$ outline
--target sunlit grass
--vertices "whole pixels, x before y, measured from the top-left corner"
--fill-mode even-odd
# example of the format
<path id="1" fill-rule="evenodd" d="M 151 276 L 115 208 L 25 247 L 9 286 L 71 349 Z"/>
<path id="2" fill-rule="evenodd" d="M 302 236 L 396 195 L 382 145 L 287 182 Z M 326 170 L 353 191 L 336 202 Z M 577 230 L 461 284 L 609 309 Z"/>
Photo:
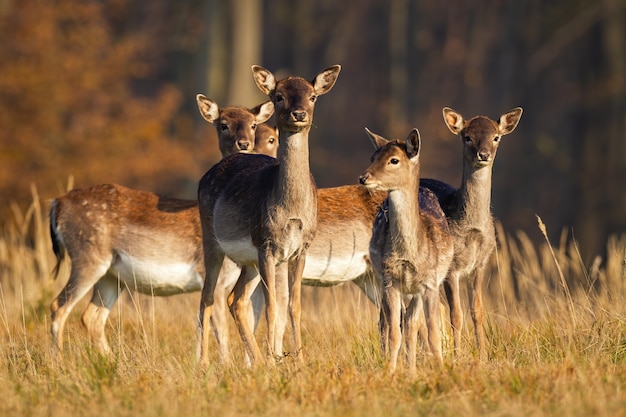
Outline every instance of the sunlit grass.
<path id="1" fill-rule="evenodd" d="M 112 312 L 106 329 L 114 354 L 109 359 L 94 352 L 79 319 L 87 299 L 76 308 L 67 322 L 63 358 L 55 358 L 49 342 L 49 304 L 67 279 L 67 265 L 62 268 L 58 282 L 49 277 L 53 266 L 44 207 L 33 189 L 33 205 L 24 212 L 14 207 L 14 216 L 0 236 L 0 415 L 59 416 L 280 415 L 341 416 L 466 415 L 524 416 L 533 415 L 626 415 L 626 320 L 624 300 L 624 260 L 626 256 L 626 236 L 613 236 L 607 243 L 607 258 L 584 264 L 576 242 L 565 233 L 555 242 L 534 244 L 525 233 L 509 234 L 498 228 L 499 248 L 490 270 L 486 297 L 488 362 L 476 362 L 472 323 L 466 316 L 462 350 L 454 359 L 448 344 L 443 368 L 437 368 L 427 355 L 419 359 L 414 374 L 401 369 L 393 376 L 387 375 L 379 347 L 376 310 L 354 286 L 304 289 L 303 329 L 305 364 L 299 367 L 288 357 L 275 367 L 246 369 L 239 366 L 221 367 L 215 351 L 211 357 L 213 365 L 204 373 L 195 367 L 195 325 L 200 293 L 164 298 L 152 298 L 136 294 L 122 296 Z M 231 326 L 231 348 L 235 365 L 244 362 L 236 330 Z"/>

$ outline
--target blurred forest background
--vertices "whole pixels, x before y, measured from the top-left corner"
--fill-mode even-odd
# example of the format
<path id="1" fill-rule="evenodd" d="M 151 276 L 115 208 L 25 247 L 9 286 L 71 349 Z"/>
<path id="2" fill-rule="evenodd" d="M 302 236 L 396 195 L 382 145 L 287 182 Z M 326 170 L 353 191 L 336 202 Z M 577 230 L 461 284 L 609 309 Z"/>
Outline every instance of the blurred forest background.
<path id="1" fill-rule="evenodd" d="M 280 75 L 300 75 L 310 78 L 331 64 L 343 65 L 336 87 L 318 102 L 311 139 L 311 168 L 320 187 L 355 183 L 373 153 L 363 127 L 389 137 L 404 138 L 412 127 L 419 127 L 423 137 L 422 174 L 458 185 L 461 173 L 461 144 L 444 126 L 440 109 L 448 105 L 468 118 L 481 113 L 495 119 L 515 106 L 523 106 L 524 113 L 516 131 L 503 140 L 494 168 L 492 210 L 510 234 L 520 229 L 539 240 L 535 214 L 540 214 L 554 236 L 567 229 L 587 259 L 604 251 L 608 235 L 626 232 L 626 2 L 622 0 L 434 1 L 418 0 L 266 0 L 200 1 L 64 0 L 53 2 L 30 0 L 0 0 L 0 224 L 11 220 L 11 207 L 26 207 L 31 201 L 31 184 L 45 200 L 61 194 L 71 176 L 76 187 L 109 181 L 182 198 L 195 198 L 197 180 L 219 157 L 214 128 L 199 117 L 194 96 L 201 92 L 221 104 L 253 106 L 265 100 L 252 81 L 250 66 L 258 63 Z"/>

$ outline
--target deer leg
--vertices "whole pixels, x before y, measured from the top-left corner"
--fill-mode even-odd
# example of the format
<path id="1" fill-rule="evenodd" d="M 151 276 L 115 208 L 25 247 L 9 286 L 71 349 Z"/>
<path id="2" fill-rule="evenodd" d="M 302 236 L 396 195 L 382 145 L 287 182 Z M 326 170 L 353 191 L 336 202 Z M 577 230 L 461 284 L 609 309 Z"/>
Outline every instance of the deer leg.
<path id="1" fill-rule="evenodd" d="M 244 346 L 246 357 L 246 361 L 250 366 L 264 362 L 264 357 L 255 339 L 250 321 L 250 297 L 254 292 L 260 281 L 259 273 L 252 267 L 243 267 L 242 274 L 234 289 L 234 301 L 231 307 L 231 311 L 234 318 Z"/>
<path id="2" fill-rule="evenodd" d="M 274 258 L 270 252 L 270 248 L 267 248 L 259 250 L 259 271 L 264 284 L 264 290 L 266 301 L 266 318 L 268 330 L 267 340 L 269 353 L 270 358 L 275 356 L 275 337 L 277 312 L 276 291 L 276 263 Z"/>
<path id="3" fill-rule="evenodd" d="M 106 322 L 111 310 L 118 298 L 120 293 L 126 286 L 119 286 L 119 281 L 116 276 L 107 274 L 95 284 L 93 294 L 90 302 L 82 316 L 82 323 L 86 328 L 91 339 L 95 346 L 97 351 L 104 355 L 111 355 L 111 349 L 106 337 L 105 330 Z"/>
<path id="4" fill-rule="evenodd" d="M 290 285 L 288 276 L 289 272 L 289 266 L 287 262 L 276 266 L 275 274 L 276 278 L 276 309 L 275 330 L 273 344 L 273 352 L 277 360 L 283 357 L 283 339 L 287 324 L 289 312 L 290 292 Z"/>
<path id="5" fill-rule="evenodd" d="M 448 275 L 443 283 L 450 311 L 450 322 L 453 334 L 454 346 L 454 352 L 456 356 L 460 349 L 463 314 L 460 301 L 459 278 L 459 274 L 455 272 Z"/>
<path id="6" fill-rule="evenodd" d="M 265 308 L 265 297 L 263 291 L 262 285 L 256 285 L 256 286 L 251 296 L 251 305 L 252 307 L 249 311 L 249 322 L 251 327 L 255 332 L 259 322 L 262 314 Z"/>
<path id="7" fill-rule="evenodd" d="M 249 310 L 248 323 L 253 332 L 256 332 L 260 319 L 265 307 L 265 298 L 262 286 L 257 285 L 252 293 L 250 298 L 251 306 Z M 227 294 L 227 301 L 228 307 L 231 311 L 231 315 L 233 315 L 233 319 L 235 319 L 233 305 L 235 296 L 234 291 L 231 290 L 231 292 Z"/>
<path id="8" fill-rule="evenodd" d="M 430 349 L 439 366 L 443 364 L 442 345 L 439 308 L 439 287 L 431 288 L 430 287 L 425 289 L 424 298 L 424 310 L 426 314 L 426 319 L 428 330 L 428 337 Z"/>
<path id="9" fill-rule="evenodd" d="M 484 265 L 474 270 L 468 281 L 468 290 L 470 309 L 470 313 L 473 321 L 479 360 L 486 360 L 486 348 L 483 324 L 483 315 L 484 313 L 482 295 L 482 291 L 485 268 Z"/>
<path id="10" fill-rule="evenodd" d="M 289 293 L 290 297 L 289 304 L 289 310 L 291 318 L 295 355 L 296 355 L 297 362 L 302 364 L 304 362 L 302 348 L 303 349 L 301 331 L 301 294 L 302 276 L 305 265 L 306 255 L 303 253 L 291 262 L 289 262 L 288 274 L 289 280 Z"/>
<path id="11" fill-rule="evenodd" d="M 219 356 L 224 364 L 230 361 L 229 351 L 229 335 L 227 318 L 228 302 L 229 296 L 242 273 L 242 268 L 232 260 L 225 257 L 220 271 L 214 292 L 214 302 L 210 318 L 212 329 L 217 342 Z"/>
<path id="12" fill-rule="evenodd" d="M 51 333 L 53 345 L 57 354 L 61 355 L 63 346 L 63 333 L 66 320 L 78 301 L 84 296 L 107 271 L 110 261 L 102 261 L 97 263 L 89 262 L 81 262 L 78 260 L 72 260 L 72 264 L 70 276 L 68 282 L 51 305 Z"/>
<path id="13" fill-rule="evenodd" d="M 407 304 L 404 319 L 404 325 L 406 330 L 404 331 L 407 354 L 407 358 L 408 366 L 411 371 L 415 370 L 416 364 L 418 338 L 420 340 L 423 348 L 427 348 L 427 341 L 428 333 L 425 320 L 424 305 L 422 297 L 416 296 L 409 297 L 404 297 Z"/>
<path id="14" fill-rule="evenodd" d="M 420 310 L 417 315 L 415 320 L 415 324 L 417 336 L 417 340 L 419 340 L 420 345 L 424 353 L 425 352 L 430 352 L 430 348 L 428 342 L 428 330 L 426 324 L 425 314 L 424 309 L 423 303 L 422 301 Z"/>
<path id="15" fill-rule="evenodd" d="M 382 301 L 383 309 L 386 313 L 383 319 L 387 322 L 384 325 L 388 328 L 383 332 L 388 334 L 387 338 L 388 342 L 387 346 L 389 362 L 389 373 L 394 373 L 396 369 L 398 356 L 402 341 L 401 323 L 402 307 L 402 296 L 398 289 L 389 284 L 384 290 Z"/>
<path id="16" fill-rule="evenodd" d="M 210 333 L 207 328 L 211 319 L 214 302 L 216 288 L 222 266 L 224 262 L 224 254 L 217 247 L 211 237 L 206 237 L 203 240 L 204 251 L 205 275 L 205 281 L 202 289 L 198 320 L 198 336 L 199 344 L 198 349 L 199 363 L 200 367 L 205 368 L 209 363 L 209 337 Z M 222 363 L 228 363 L 229 357 L 220 357 Z"/>
<path id="17" fill-rule="evenodd" d="M 383 302 L 383 297 L 381 297 L 381 305 L 379 309 L 379 320 L 378 325 L 380 337 L 380 345 L 383 356 L 388 360 L 389 352 L 389 317 L 391 313 L 388 303 Z"/>

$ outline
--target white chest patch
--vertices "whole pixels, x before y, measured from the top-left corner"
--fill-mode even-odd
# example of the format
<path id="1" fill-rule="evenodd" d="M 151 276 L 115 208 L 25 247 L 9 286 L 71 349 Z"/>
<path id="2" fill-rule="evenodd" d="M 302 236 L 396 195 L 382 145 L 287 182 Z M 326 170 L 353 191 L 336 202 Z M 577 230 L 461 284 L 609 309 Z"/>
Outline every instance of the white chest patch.
<path id="1" fill-rule="evenodd" d="M 166 296 L 202 290 L 204 278 L 197 273 L 195 263 L 169 261 L 165 259 L 149 259 L 135 258 L 125 253 L 119 253 L 109 271 L 127 284 L 130 288 L 149 295 Z"/>

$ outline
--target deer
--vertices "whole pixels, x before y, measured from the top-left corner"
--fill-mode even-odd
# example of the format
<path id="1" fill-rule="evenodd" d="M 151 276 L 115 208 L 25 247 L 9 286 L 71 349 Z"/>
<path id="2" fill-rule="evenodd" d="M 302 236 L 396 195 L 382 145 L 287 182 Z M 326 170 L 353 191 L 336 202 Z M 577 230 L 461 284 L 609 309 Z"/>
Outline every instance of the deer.
<path id="1" fill-rule="evenodd" d="M 232 154 L 214 165 L 199 181 L 198 196 L 206 277 L 202 291 L 199 315 L 200 367 L 208 366 L 209 335 L 207 324 L 212 314 L 216 296 L 215 291 L 224 257 L 228 257 L 244 267 L 234 289 L 234 316 L 247 356 L 253 364 L 266 363 L 248 321 L 247 304 L 251 289 L 262 279 L 266 306 L 265 313 L 268 330 L 267 338 L 270 358 L 282 349 L 281 341 L 276 341 L 276 326 L 277 310 L 285 310 L 287 301 L 296 312 L 300 312 L 300 292 L 307 251 L 317 229 L 317 188 L 309 168 L 309 132 L 312 124 L 314 108 L 318 97 L 329 92 L 336 82 L 341 66 L 335 65 L 320 72 L 310 81 L 294 75 L 277 81 L 272 72 L 256 64 L 252 69 L 254 81 L 261 91 L 269 96 L 275 108 L 275 120 L 281 142 L 276 160 L 262 155 Z M 299 353 L 302 347 L 298 316 L 294 316 L 294 345 Z"/>
<path id="2" fill-rule="evenodd" d="M 207 121 L 215 125 L 218 135 L 218 145 L 222 158 L 235 153 L 256 153 L 276 157 L 278 146 L 278 134 L 277 130 L 264 122 L 258 122 L 268 116 L 267 120 L 273 115 L 273 104 L 269 101 L 263 103 L 252 109 L 238 106 L 233 106 L 220 109 L 217 103 L 202 94 L 196 94 L 196 100 L 200 114 Z M 263 114 L 258 119 L 249 115 Z"/>
<path id="3" fill-rule="evenodd" d="M 494 222 L 490 206 L 492 169 L 498 147 L 503 136 L 512 133 L 519 122 L 523 111 L 520 106 L 505 113 L 496 121 L 484 116 L 476 116 L 468 120 L 464 119 L 462 115 L 446 106 L 442 111 L 445 124 L 452 133 L 460 137 L 463 147 L 463 167 L 461 184 L 458 189 L 444 182 L 432 179 L 422 179 L 421 186 L 432 190 L 436 195 L 447 217 L 449 226 L 454 238 L 454 257 L 444 284 L 444 288 L 450 309 L 450 322 L 452 327 L 455 353 L 459 352 L 460 346 L 463 315 L 461 308 L 459 288 L 461 278 L 467 282 L 470 311 L 474 326 L 477 349 L 479 359 L 486 359 L 486 348 L 484 330 L 482 326 L 484 311 L 482 296 L 484 277 L 488 261 L 496 246 Z"/>
<path id="4" fill-rule="evenodd" d="M 106 320 L 121 291 L 128 287 L 148 295 L 165 296 L 200 291 L 204 281 L 204 264 L 202 260 L 201 230 L 197 201 L 166 197 L 151 192 L 132 189 L 116 184 L 102 184 L 70 191 L 52 201 L 49 214 L 51 242 L 57 260 L 52 275 L 57 279 L 62 261 L 68 255 L 71 261 L 70 278 L 51 305 L 51 335 L 55 351 L 60 354 L 63 346 L 63 331 L 67 318 L 79 300 L 93 288 L 91 300 L 82 316 L 82 321 L 97 351 L 107 356 L 112 352 L 105 334 Z M 261 131 L 256 128 L 273 116 L 273 105 L 269 100 L 252 109 L 241 107 L 227 107 L 221 110 L 213 101 L 199 95 L 198 104 L 201 115 L 216 126 L 222 157 L 239 152 L 251 152 L 256 149 L 276 153 L 276 131 L 270 127 Z M 223 266 L 222 291 L 230 292 L 240 272 L 239 266 L 229 260 Z"/>
<path id="5" fill-rule="evenodd" d="M 387 191 L 388 195 L 374 221 L 369 249 L 372 265 L 382 287 L 382 296 L 379 325 L 382 349 L 388 361 L 388 372 L 395 373 L 403 334 L 413 330 L 402 326 L 402 310 L 406 302 L 407 323 L 414 324 L 422 311 L 426 313 L 429 346 L 438 365 L 443 363 L 439 317 L 439 289 L 447 274 L 453 257 L 454 241 L 445 216 L 434 193 L 427 189 L 419 187 L 421 136 L 415 127 L 404 141 L 387 139 L 366 129 L 367 134 L 376 148 L 371 164 L 359 178 L 360 184 L 369 189 Z M 415 355 L 408 355 L 409 367 L 415 368 Z"/>

